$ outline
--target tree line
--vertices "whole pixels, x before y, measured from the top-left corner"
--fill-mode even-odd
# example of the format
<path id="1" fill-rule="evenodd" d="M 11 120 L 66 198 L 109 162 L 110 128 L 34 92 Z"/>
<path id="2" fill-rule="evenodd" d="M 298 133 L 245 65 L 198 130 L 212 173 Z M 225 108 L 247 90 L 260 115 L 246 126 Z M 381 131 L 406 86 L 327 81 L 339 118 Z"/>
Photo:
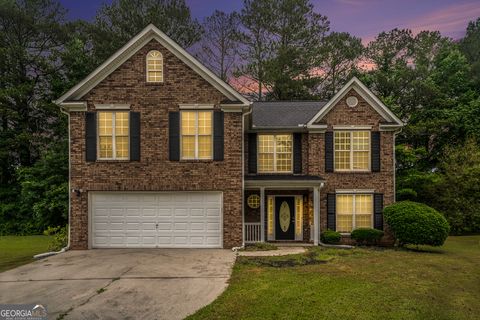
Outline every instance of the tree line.
<path id="1" fill-rule="evenodd" d="M 92 21 L 69 21 L 66 17 L 67 12 L 57 0 L 0 0 L 0 234 L 20 234 L 37 233 L 48 227 L 66 224 L 68 211 L 68 137 L 66 117 L 52 102 L 87 75 L 149 23 L 153 23 L 223 79 L 254 100 L 327 100 L 353 76 L 357 76 L 407 124 L 397 139 L 397 199 L 408 199 L 426 203 L 443 213 L 451 224 L 453 233 L 480 232 L 480 121 L 480 18 L 468 23 L 464 38 L 454 40 L 443 36 L 437 31 L 423 31 L 416 34 L 407 29 L 395 29 L 379 33 L 370 43 L 364 45 L 361 39 L 345 32 L 332 31 L 327 17 L 317 12 L 309 0 L 244 0 L 241 11 L 229 13 L 217 11 L 202 21 L 195 20 L 184 0 L 115 0 L 100 7 Z"/>

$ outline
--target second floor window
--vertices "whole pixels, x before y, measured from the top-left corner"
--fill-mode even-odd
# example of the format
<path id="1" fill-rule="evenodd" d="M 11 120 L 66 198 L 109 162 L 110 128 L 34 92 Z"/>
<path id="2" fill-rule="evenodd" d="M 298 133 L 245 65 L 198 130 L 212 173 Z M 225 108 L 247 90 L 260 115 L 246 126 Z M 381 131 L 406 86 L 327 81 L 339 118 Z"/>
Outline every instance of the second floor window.
<path id="1" fill-rule="evenodd" d="M 129 157 L 129 112 L 98 112 L 98 159 L 127 160 Z"/>
<path id="2" fill-rule="evenodd" d="M 212 120 L 213 112 L 211 111 L 183 111 L 180 113 L 181 117 L 181 126 L 180 130 L 181 138 L 181 159 L 213 159 L 213 153 Z"/>
<path id="3" fill-rule="evenodd" d="M 335 171 L 366 171 L 370 170 L 370 131 L 335 131 L 334 136 L 334 157 Z"/>
<path id="4" fill-rule="evenodd" d="M 146 61 L 147 81 L 148 82 L 154 83 L 163 82 L 163 57 L 162 55 L 159 51 L 155 50 L 151 50 L 147 55 Z"/>
<path id="5" fill-rule="evenodd" d="M 258 135 L 258 171 L 263 173 L 280 172 L 292 172 L 292 134 L 279 134 L 277 135 Z"/>

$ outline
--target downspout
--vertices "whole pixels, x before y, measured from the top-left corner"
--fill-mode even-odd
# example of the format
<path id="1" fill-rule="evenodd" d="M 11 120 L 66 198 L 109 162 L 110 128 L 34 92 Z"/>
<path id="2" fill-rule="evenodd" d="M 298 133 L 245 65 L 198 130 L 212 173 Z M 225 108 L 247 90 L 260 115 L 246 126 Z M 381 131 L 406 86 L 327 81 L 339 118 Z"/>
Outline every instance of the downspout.
<path id="1" fill-rule="evenodd" d="M 71 146 L 70 145 L 71 141 L 70 136 L 70 113 L 65 111 L 61 106 L 60 110 L 62 113 L 67 115 L 68 127 L 68 239 L 67 246 L 63 248 L 59 251 L 53 252 L 47 252 L 35 255 L 34 255 L 33 259 L 39 259 L 65 252 L 70 249 L 70 239 L 71 239 L 70 235 L 71 223 L 70 225 L 71 219 L 71 159 L 70 150 Z"/>
<path id="2" fill-rule="evenodd" d="M 242 202 L 241 206 L 242 210 L 242 245 L 239 247 L 234 247 L 233 246 L 232 251 L 236 252 L 241 249 L 245 248 L 245 215 L 244 204 L 245 198 L 244 200 L 245 182 L 244 178 L 245 172 L 245 158 L 244 149 L 245 121 L 245 116 L 246 116 L 250 115 L 253 111 L 253 110 L 250 106 L 250 110 L 242 114 L 242 148 L 241 146 L 242 152 L 241 156 L 242 158 L 241 164 L 242 166 L 242 198 L 241 196 Z"/>

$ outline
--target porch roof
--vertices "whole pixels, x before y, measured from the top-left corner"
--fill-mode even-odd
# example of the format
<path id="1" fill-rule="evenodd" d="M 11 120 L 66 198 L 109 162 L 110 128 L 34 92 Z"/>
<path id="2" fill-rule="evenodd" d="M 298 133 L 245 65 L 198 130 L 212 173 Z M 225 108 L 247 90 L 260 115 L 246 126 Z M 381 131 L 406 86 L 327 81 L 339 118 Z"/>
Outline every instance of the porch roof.
<path id="1" fill-rule="evenodd" d="M 245 187 L 268 187 L 274 188 L 283 187 L 281 188 L 304 187 L 308 188 L 318 186 L 326 181 L 322 177 L 314 175 L 245 175 Z"/>

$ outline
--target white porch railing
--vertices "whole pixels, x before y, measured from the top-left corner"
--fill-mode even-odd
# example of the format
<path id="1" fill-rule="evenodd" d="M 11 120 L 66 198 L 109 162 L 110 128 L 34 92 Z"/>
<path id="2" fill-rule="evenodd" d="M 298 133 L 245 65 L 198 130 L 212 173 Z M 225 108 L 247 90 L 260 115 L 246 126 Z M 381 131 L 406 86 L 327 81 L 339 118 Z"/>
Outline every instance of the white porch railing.
<path id="1" fill-rule="evenodd" d="M 262 236 L 261 238 L 262 232 L 261 223 L 259 222 L 257 223 L 245 223 L 245 241 L 246 243 L 250 243 L 261 242 Z"/>

